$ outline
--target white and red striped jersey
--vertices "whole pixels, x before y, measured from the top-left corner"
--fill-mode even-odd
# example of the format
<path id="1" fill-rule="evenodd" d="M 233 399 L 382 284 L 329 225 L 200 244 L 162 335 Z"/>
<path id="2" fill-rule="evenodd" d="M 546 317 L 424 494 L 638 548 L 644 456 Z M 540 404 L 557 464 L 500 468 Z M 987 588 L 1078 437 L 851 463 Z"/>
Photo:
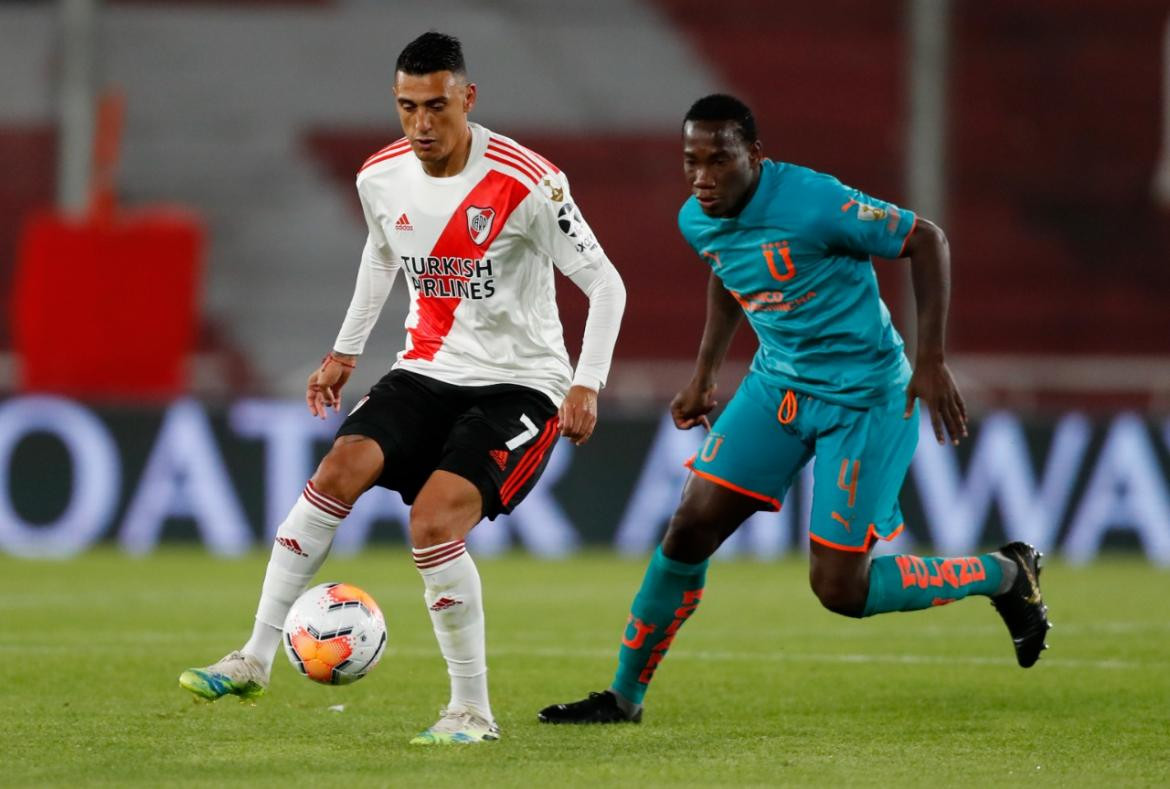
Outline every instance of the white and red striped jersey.
<path id="1" fill-rule="evenodd" d="M 568 277 L 592 263 L 608 263 L 603 251 L 573 201 L 565 175 L 543 157 L 508 138 L 471 123 L 471 151 L 465 168 L 455 176 L 438 178 L 427 175 L 404 137 L 370 157 L 357 175 L 357 187 L 369 231 L 355 295 L 334 349 L 341 353 L 360 354 L 399 269 L 404 272 L 412 302 L 405 322 L 408 339 L 394 366 L 458 385 L 520 384 L 543 392 L 558 404 L 569 389 L 572 374 L 555 297 L 553 265 Z"/>

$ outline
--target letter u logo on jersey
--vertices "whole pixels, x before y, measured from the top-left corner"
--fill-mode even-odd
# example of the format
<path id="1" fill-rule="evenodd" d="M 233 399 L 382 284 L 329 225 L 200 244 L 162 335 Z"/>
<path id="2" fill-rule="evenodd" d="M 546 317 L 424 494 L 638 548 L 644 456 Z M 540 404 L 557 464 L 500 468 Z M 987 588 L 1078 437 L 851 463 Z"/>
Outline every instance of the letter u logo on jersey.
<path id="1" fill-rule="evenodd" d="M 796 273 L 789 246 L 787 241 L 769 243 L 762 245 L 762 251 L 771 275 L 776 281 L 786 281 L 792 278 Z M 775 253 L 779 254 L 784 270 L 783 272 L 778 271 L 775 258 Z"/>
<path id="2" fill-rule="evenodd" d="M 467 222 L 469 233 L 475 245 L 481 245 L 489 236 L 496 213 L 494 208 L 470 206 L 466 210 Z"/>

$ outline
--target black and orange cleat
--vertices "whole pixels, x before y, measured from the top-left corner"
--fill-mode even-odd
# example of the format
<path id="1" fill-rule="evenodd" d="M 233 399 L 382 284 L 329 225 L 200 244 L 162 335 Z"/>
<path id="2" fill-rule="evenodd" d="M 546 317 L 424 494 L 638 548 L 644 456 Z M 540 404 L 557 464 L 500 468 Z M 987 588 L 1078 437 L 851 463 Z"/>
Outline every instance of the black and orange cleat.
<path id="1" fill-rule="evenodd" d="M 1028 668 L 1035 664 L 1043 650 L 1048 648 L 1044 638 L 1051 627 L 1047 617 L 1048 608 L 1043 602 L 1039 581 L 1043 555 L 1032 546 L 1022 542 L 1013 542 L 999 548 L 1000 554 L 1016 563 L 1018 571 L 1015 581 L 1007 592 L 991 598 L 992 603 L 1005 622 L 1011 635 L 1018 663 L 1021 667 Z"/>
<path id="2" fill-rule="evenodd" d="M 591 692 L 586 699 L 570 703 L 552 705 L 541 710 L 538 714 L 538 720 L 543 723 L 566 724 L 618 723 L 626 722 L 639 723 L 642 717 L 642 709 L 640 704 L 632 715 L 628 715 L 619 704 L 618 699 L 611 690 L 600 692 Z"/>

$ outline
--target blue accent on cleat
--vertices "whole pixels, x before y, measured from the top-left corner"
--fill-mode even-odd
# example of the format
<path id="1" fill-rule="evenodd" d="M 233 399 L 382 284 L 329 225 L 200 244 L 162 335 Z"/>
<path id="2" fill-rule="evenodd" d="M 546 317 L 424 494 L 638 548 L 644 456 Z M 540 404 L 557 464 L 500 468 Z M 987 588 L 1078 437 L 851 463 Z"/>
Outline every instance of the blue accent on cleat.
<path id="1" fill-rule="evenodd" d="M 205 700 L 214 701 L 226 695 L 235 695 L 244 700 L 254 699 L 264 693 L 266 684 L 262 669 L 256 660 L 237 651 L 230 654 L 215 664 L 202 668 L 193 668 L 185 670 L 179 677 L 179 686 Z"/>
<path id="2" fill-rule="evenodd" d="M 467 710 L 442 710 L 440 720 L 435 724 L 410 740 L 411 745 L 477 744 L 483 742 L 497 741 L 500 736 L 499 728 L 494 722 L 490 722 L 475 712 Z"/>
<path id="3" fill-rule="evenodd" d="M 211 672 L 205 669 L 190 669 L 185 671 L 180 675 L 179 682 L 180 686 L 206 700 L 213 701 L 230 694 L 238 696 L 242 699 L 251 699 L 262 695 L 265 691 L 264 687 L 255 682 L 250 681 L 238 684 L 225 675 Z"/>

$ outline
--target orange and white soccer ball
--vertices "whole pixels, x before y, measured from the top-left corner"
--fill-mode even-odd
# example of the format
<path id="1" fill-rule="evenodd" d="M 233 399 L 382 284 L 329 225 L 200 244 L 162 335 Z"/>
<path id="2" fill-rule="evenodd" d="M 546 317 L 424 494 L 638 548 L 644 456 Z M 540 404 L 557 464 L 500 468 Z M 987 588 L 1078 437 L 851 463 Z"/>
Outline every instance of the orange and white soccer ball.
<path id="1" fill-rule="evenodd" d="M 352 683 L 366 675 L 379 661 L 384 651 L 387 635 L 383 615 L 372 597 L 358 587 L 342 583 L 325 583 L 309 589 L 298 598 L 290 610 L 283 626 L 283 640 L 287 656 L 300 673 L 312 680 L 323 684 L 340 685 Z"/>

